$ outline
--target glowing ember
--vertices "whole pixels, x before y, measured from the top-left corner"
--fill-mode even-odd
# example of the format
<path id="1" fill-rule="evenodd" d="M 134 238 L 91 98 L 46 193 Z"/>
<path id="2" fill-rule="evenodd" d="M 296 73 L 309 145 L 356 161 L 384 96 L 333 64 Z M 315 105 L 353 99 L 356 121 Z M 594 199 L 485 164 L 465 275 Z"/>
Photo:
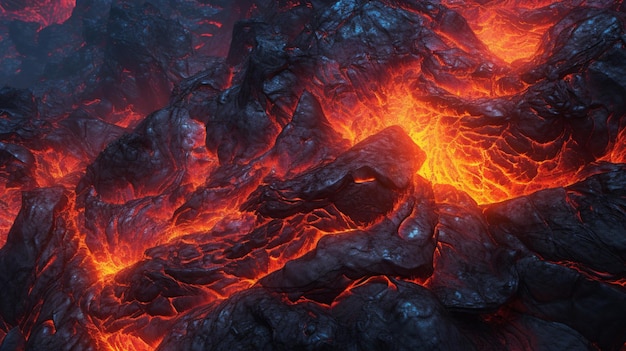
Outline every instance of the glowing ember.
<path id="1" fill-rule="evenodd" d="M 277 1 L 105 1 L 61 2 L 0 0 L 0 46 L 4 51 L 0 73 L 8 87 L 0 89 L 0 349 L 121 351 L 225 349 L 460 349 L 515 350 L 546 349 L 617 350 L 624 347 L 626 327 L 625 277 L 626 173 L 626 89 L 624 5 L 600 1 L 581 4 L 547 1 Z"/>

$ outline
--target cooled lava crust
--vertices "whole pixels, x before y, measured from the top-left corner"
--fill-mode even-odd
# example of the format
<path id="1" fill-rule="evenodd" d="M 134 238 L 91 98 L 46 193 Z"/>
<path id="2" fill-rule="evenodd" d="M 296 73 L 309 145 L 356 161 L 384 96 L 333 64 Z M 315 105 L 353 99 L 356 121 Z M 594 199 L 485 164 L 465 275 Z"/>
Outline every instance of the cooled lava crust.
<path id="1" fill-rule="evenodd" d="M 241 0 L 79 0 L 72 2 L 0 0 L 0 219 L 0 350 L 161 350 L 626 350 L 626 6 L 620 1 L 589 1 Z"/>

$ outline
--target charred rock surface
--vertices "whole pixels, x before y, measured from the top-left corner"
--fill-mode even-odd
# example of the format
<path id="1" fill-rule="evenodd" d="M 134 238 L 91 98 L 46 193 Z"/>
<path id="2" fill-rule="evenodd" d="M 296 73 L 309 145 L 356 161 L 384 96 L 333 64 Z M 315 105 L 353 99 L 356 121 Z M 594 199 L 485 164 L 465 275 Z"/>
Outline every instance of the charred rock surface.
<path id="1" fill-rule="evenodd" d="M 439 218 L 437 225 L 437 255 L 434 265 L 434 271 L 427 284 L 445 306 L 452 310 L 464 310 L 469 311 L 492 310 L 506 303 L 517 290 L 518 278 L 513 266 L 513 253 L 505 246 L 498 246 L 491 237 L 489 228 L 479 208 L 469 196 L 451 187 L 435 188 L 435 196 Z"/>
<path id="2" fill-rule="evenodd" d="M 0 1 L 0 84 L 0 133 L 1 231 L 0 266 L 0 351 L 11 350 L 533 350 L 621 350 L 626 342 L 626 85 L 625 10 L 620 2 L 540 3 L 534 9 L 511 3 L 511 10 L 499 11 L 496 2 L 364 1 L 80 0 L 67 21 L 53 25 L 16 16 L 39 4 Z M 535 53 L 515 61 L 500 56 L 477 16 L 486 10 L 529 32 L 544 30 Z"/>
<path id="3" fill-rule="evenodd" d="M 84 249 L 80 247 L 80 241 L 71 219 L 65 213 L 71 210 L 68 203 L 70 195 L 61 187 L 55 188 L 40 188 L 23 194 L 22 208 L 9 235 L 6 243 L 0 252 L 0 281 L 2 285 L 1 320 L 3 325 L 12 326 L 0 347 L 4 350 L 33 349 L 87 349 L 97 345 L 97 340 L 89 332 L 89 317 L 83 313 L 82 296 L 76 292 L 85 291 L 94 282 L 89 273 L 92 267 Z"/>
<path id="4" fill-rule="evenodd" d="M 621 219 L 624 215 L 624 165 L 615 165 L 605 172 L 589 177 L 584 181 L 565 188 L 559 188 L 540 191 L 534 194 L 487 207 L 485 214 L 494 235 L 501 242 L 506 242 L 510 236 L 522 242 L 526 247 L 546 260 L 554 262 L 568 262 L 587 273 L 603 280 L 620 279 L 624 277 L 624 256 L 625 228 Z"/>
<path id="5" fill-rule="evenodd" d="M 247 210 L 253 210 L 266 217 L 281 218 L 323 207 L 332 204 L 357 223 L 370 223 L 391 210 L 398 196 L 409 187 L 413 175 L 419 168 L 425 155 L 399 127 L 391 127 L 359 143 L 332 162 L 317 169 L 312 170 L 290 180 L 273 182 L 256 190 L 243 207 Z"/>

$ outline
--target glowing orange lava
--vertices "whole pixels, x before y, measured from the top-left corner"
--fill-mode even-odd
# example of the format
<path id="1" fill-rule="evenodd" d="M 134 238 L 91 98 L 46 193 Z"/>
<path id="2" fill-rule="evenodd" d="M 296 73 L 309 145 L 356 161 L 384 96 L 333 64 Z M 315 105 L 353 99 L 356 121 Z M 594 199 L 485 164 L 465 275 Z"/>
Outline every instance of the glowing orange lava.
<path id="1" fill-rule="evenodd" d="M 493 54 L 507 63 L 511 63 L 517 60 L 523 60 L 531 58 L 537 50 L 542 37 L 547 30 L 553 25 L 554 21 L 545 20 L 534 22 L 528 11 L 544 8 L 546 13 L 552 10 L 548 7 L 555 1 L 545 0 L 538 0 L 521 2 L 504 0 L 487 2 L 483 4 L 469 4 L 452 0 L 443 1 L 448 6 L 462 14 L 475 34 L 488 48 Z"/>
<path id="2" fill-rule="evenodd" d="M 107 336 L 102 335 L 103 350 L 112 351 L 149 351 L 154 350 L 154 347 L 148 344 L 140 338 L 129 334 L 115 333 L 116 334 L 105 335 Z"/>
<path id="3" fill-rule="evenodd" d="M 420 97 L 421 93 L 415 83 L 422 72 L 419 67 L 398 67 L 388 71 L 389 81 L 381 83 L 375 92 L 343 101 L 328 101 L 328 94 L 320 92 L 321 99 L 325 101 L 325 111 L 336 128 L 348 139 L 355 143 L 391 125 L 401 125 L 427 155 L 427 159 L 418 174 L 435 184 L 448 184 L 466 192 L 480 204 L 492 203 L 527 194 L 546 187 L 570 184 L 577 180 L 570 171 L 561 167 L 562 162 L 559 158 L 538 162 L 525 155 L 514 152 L 507 144 L 506 138 L 513 138 L 505 129 L 504 123 L 477 127 L 472 122 L 473 117 L 469 111 L 460 111 L 446 106 L 448 102 L 440 103 Z M 490 52 L 508 64 L 531 59 L 536 52 L 545 32 L 559 20 L 562 14 L 551 6 L 555 1 L 537 0 L 522 3 L 508 0 L 469 4 L 462 1 L 449 0 L 443 3 L 458 12 L 467 20 L 469 25 Z M 497 76 L 484 80 L 476 79 L 466 72 L 454 72 L 455 79 L 436 83 L 443 89 L 439 97 L 446 101 L 482 100 L 488 103 L 496 98 L 519 93 L 525 88 L 522 82 L 513 90 L 501 91 L 495 83 Z M 495 105 L 492 112 L 502 118 Z M 441 66 L 449 68 L 443 60 L 439 60 Z M 536 149 L 542 149 L 542 145 L 537 144 Z"/>
<path id="4" fill-rule="evenodd" d="M 449 184 L 467 193 L 479 204 L 493 203 L 528 194 L 544 188 L 571 184 L 579 180 L 574 174 L 576 170 L 567 169 L 560 157 L 539 162 L 527 155 L 515 153 L 507 143 L 507 138 L 514 138 L 507 129 L 507 123 L 501 123 L 504 116 L 496 118 L 493 125 L 477 126 L 473 122 L 476 117 L 469 112 L 456 110 L 421 98 L 420 92 L 415 90 L 413 68 L 399 68 L 391 73 L 393 77 L 387 83 L 381 84 L 373 98 L 364 98 L 351 104 L 346 104 L 327 101 L 326 112 L 335 128 L 346 138 L 355 143 L 389 126 L 400 125 L 426 154 L 427 159 L 418 173 L 433 184 Z M 498 96 L 497 92 L 486 93 L 480 85 L 476 85 L 474 90 L 469 87 L 462 92 L 443 92 L 442 99 L 482 99 L 487 104 L 492 104 Z M 494 114 L 498 116 L 497 105 L 490 105 Z M 537 144 L 536 148 L 541 149 L 541 145 Z"/>
<path id="5" fill-rule="evenodd" d="M 538 163 L 525 155 L 517 154 L 506 148 L 506 125 L 497 110 L 496 99 L 505 96 L 494 87 L 498 76 L 473 81 L 471 75 L 454 77 L 453 83 L 438 82 L 443 102 L 432 99 L 433 93 L 421 91 L 416 82 L 424 76 L 419 67 L 407 65 L 389 69 L 386 82 L 374 82 L 375 90 L 352 99 L 333 98 L 308 86 L 320 101 L 330 122 L 339 133 L 354 144 L 390 126 L 400 125 L 428 157 L 417 174 L 434 184 L 447 184 L 465 192 L 480 204 L 495 203 L 555 185 L 568 185 L 576 180 L 570 172 L 561 172 L 559 157 Z M 181 193 L 152 195 L 134 199 L 118 204 L 102 200 L 103 206 L 125 205 L 133 201 L 146 201 L 127 207 L 133 209 L 105 218 L 111 222 L 106 228 L 85 229 L 85 209 L 77 210 L 72 197 L 71 211 L 65 214 L 79 235 L 80 249 L 85 252 L 98 287 L 113 285 L 117 275 L 146 258 L 146 250 L 162 245 L 184 243 L 199 246 L 191 237 L 195 234 L 215 236 L 215 241 L 234 243 L 257 227 L 261 220 L 255 213 L 239 210 L 248 195 L 263 182 L 262 178 L 241 186 L 209 188 L 207 178 L 218 166 L 217 157 L 206 149 L 205 125 L 190 118 L 180 134 L 185 156 L 177 165 L 181 168 L 179 187 Z M 461 13 L 477 36 L 493 54 L 507 64 L 533 57 L 543 35 L 553 22 L 530 23 L 518 19 L 527 10 L 521 7 L 509 8 L 511 1 L 493 1 L 483 5 L 455 7 L 456 1 L 448 0 L 447 5 Z M 63 186 L 67 189 L 75 189 L 88 164 L 94 160 L 85 155 L 53 147 L 34 151 L 36 167 L 33 175 L 38 187 Z M 267 262 L 259 263 L 254 278 L 241 278 L 218 293 L 201 286 L 217 300 L 252 286 L 265 275 L 285 266 L 286 262 L 313 250 L 322 236 L 335 233 L 308 226 L 295 228 L 302 243 L 297 249 L 289 250 L 280 247 L 268 252 Z M 93 331 L 102 349 L 113 351 L 152 351 L 161 340 L 148 342 L 140 337 L 132 327 L 109 332 L 99 323 Z M 75 5 L 75 0 L 63 0 L 59 3 L 40 1 L 28 11 L 18 11 L 20 18 L 48 25 L 66 21 Z M 20 188 L 0 189 L 0 248 L 4 245 L 7 233 L 20 207 Z M 198 210 L 199 214 L 191 220 L 176 223 L 177 211 L 189 200 L 186 196 L 204 187 L 219 194 L 209 209 Z M 472 112 L 450 106 L 470 100 L 490 105 L 495 116 L 493 125 L 475 126 Z M 144 118 L 129 105 L 124 111 L 113 111 L 108 122 L 129 131 Z M 626 130 L 618 136 L 617 147 L 602 160 L 622 163 L 626 158 Z M 98 232 L 93 235 L 96 239 L 114 238 L 96 249 L 90 249 L 86 235 L 89 230 Z M 260 158 L 258 171 L 266 176 L 274 166 L 271 160 Z M 550 5 L 549 1 L 534 0 L 524 4 L 530 9 Z M 354 178 L 355 183 L 366 183 L 374 179 L 368 175 Z M 0 7 L 0 16 L 14 16 L 12 11 Z M 354 229 L 337 224 L 337 233 Z M 226 239 L 219 237 L 220 232 L 234 232 Z M 510 68 L 489 54 L 485 54 L 493 61 Z M 118 223 L 118 218 L 128 219 L 128 224 Z M 134 317 L 122 316 L 132 325 Z M 162 320 L 173 320 L 179 316 L 166 316 Z M 148 233 L 149 240 L 142 240 L 142 233 Z M 508 94 L 520 93 L 524 88 L 521 82 L 519 90 Z M 124 234 L 130 233 L 135 240 L 126 239 Z M 348 217 L 336 222 L 351 223 Z M 330 219 L 336 214 L 321 213 Z M 146 316 L 140 323 L 149 324 Z"/>
<path id="6" fill-rule="evenodd" d="M 389 126 L 396 125 L 402 126 L 421 149 L 425 151 L 427 159 L 418 173 L 433 184 L 449 184 L 468 193 L 479 203 L 488 203 L 495 202 L 519 195 L 515 189 L 511 189 L 509 178 L 505 176 L 500 168 L 491 161 L 491 153 L 495 152 L 497 135 L 487 140 L 481 140 L 469 129 L 463 126 L 463 118 L 468 116 L 459 116 L 453 111 L 447 111 L 420 100 L 414 96 L 408 83 L 395 81 L 390 84 L 383 86 L 377 94 L 377 104 L 360 103 L 353 108 L 342 110 L 338 113 L 329 111 L 329 115 L 339 115 L 340 121 L 335 121 L 335 126 L 345 137 L 355 143 Z"/>
<path id="7" fill-rule="evenodd" d="M 611 163 L 626 163 L 626 129 L 623 129 L 618 135 L 613 147 L 610 152 L 603 157 L 598 160 Z"/>
<path id="8" fill-rule="evenodd" d="M 19 189 L 11 188 L 4 188 L 0 193 L 0 210 L 2 214 L 0 217 L 0 248 L 3 247 L 6 242 L 8 233 L 21 206 L 21 192 Z"/>

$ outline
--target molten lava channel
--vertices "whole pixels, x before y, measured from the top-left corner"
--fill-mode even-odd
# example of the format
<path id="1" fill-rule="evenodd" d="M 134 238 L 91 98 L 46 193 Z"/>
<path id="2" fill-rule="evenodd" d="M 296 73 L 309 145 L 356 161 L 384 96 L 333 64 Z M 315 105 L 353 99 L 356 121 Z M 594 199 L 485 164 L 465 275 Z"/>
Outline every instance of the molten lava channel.
<path id="1" fill-rule="evenodd" d="M 419 171 L 420 175 L 434 184 L 448 184 L 467 193 L 477 202 L 483 204 L 497 202 L 527 193 L 540 185 L 532 183 L 538 180 L 531 178 L 515 178 L 526 173 L 520 166 L 540 168 L 539 163 L 529 163 L 511 164 L 509 168 L 497 162 L 497 158 L 503 156 L 497 142 L 503 142 L 501 135 L 482 135 L 463 123 L 472 117 L 468 114 L 459 115 L 459 111 L 447 108 L 422 100 L 412 87 L 411 82 L 402 81 L 404 74 L 400 73 L 389 83 L 381 85 L 373 100 L 364 101 L 348 109 L 339 107 L 328 110 L 328 114 L 345 138 L 355 143 L 376 132 L 392 125 L 401 126 L 427 155 L 425 162 Z M 485 92 L 477 85 L 461 93 L 470 95 L 469 99 L 495 97 L 492 93 Z M 524 158 L 517 154 L 514 158 Z"/>
<path id="2" fill-rule="evenodd" d="M 556 2 L 549 0 L 534 0 L 525 2 L 513 1 L 499 1 L 477 2 L 470 5 L 466 2 L 444 1 L 444 3 L 462 14 L 476 35 L 494 55 L 509 64 L 518 61 L 526 61 L 531 58 L 539 48 L 543 36 L 550 27 L 554 24 L 554 20 L 538 20 L 531 15 L 533 10 L 542 9 L 546 12 L 555 12 L 549 7 Z"/>
<path id="3" fill-rule="evenodd" d="M 99 349 L 115 351 L 150 351 L 164 341 L 163 330 L 187 318 L 194 318 L 235 296 L 258 287 L 282 289 L 286 283 L 310 277 L 290 277 L 291 269 L 313 262 L 316 268 L 328 266 L 331 273 L 339 272 L 332 264 L 350 266 L 336 281 L 351 279 L 331 305 L 335 307 L 373 282 L 395 289 L 409 281 L 430 289 L 435 286 L 428 265 L 455 261 L 456 255 L 442 254 L 455 234 L 470 246 L 495 247 L 483 210 L 493 204 L 552 187 L 572 184 L 582 179 L 583 161 L 571 162 L 579 142 L 568 136 L 553 148 L 554 139 L 539 141 L 513 130 L 525 122 L 503 112 L 527 97 L 532 83 L 519 78 L 523 66 L 533 61 L 546 32 L 560 16 L 545 16 L 550 20 L 536 21 L 528 14 L 540 7 L 549 13 L 551 1 L 539 0 L 521 4 L 516 1 L 478 1 L 474 4 L 444 0 L 445 5 L 461 14 L 482 46 L 470 47 L 442 30 L 433 47 L 447 47 L 415 62 L 385 62 L 384 72 L 354 99 L 333 96 L 311 82 L 298 96 L 318 101 L 332 129 L 318 133 L 337 140 L 325 155 L 307 160 L 288 170 L 272 151 L 279 139 L 264 140 L 259 152 L 221 162 L 221 154 L 256 147 L 255 140 L 238 140 L 240 127 L 245 135 L 247 126 L 223 127 L 226 147 L 211 149 L 205 121 L 173 104 L 139 121 L 143 117 L 131 108 L 110 114 L 116 133 L 130 132 L 98 155 L 63 149 L 64 144 L 34 148 L 32 161 L 23 156 L 20 161 L 34 165 L 32 188 L 57 187 L 50 191 L 63 200 L 53 204 L 47 189 L 24 196 L 34 204 L 40 197 L 48 202 L 49 212 L 22 204 L 21 213 L 54 213 L 54 233 L 71 239 L 70 249 L 81 259 L 81 272 L 92 276 L 83 298 L 88 301 L 87 328 Z M 366 163 L 352 163 L 363 149 L 362 142 L 386 133 L 391 129 L 402 138 L 397 154 L 420 147 L 419 167 L 410 168 L 406 184 L 398 185 Z M 381 248 L 380 257 L 366 256 L 383 245 L 389 232 L 400 243 L 437 231 L 440 239 L 423 238 L 433 249 L 433 258 L 425 254 L 425 267 L 409 272 L 400 285 L 384 268 L 396 258 Z M 64 0 L 59 6 L 42 1 L 21 10 L 2 7 L 3 15 L 48 25 L 65 21 L 76 3 Z M 0 201 L 0 248 L 20 207 L 20 187 L 6 185 Z M 594 161 L 626 162 L 626 133 L 623 128 Z M 210 86 L 211 107 L 199 104 L 201 112 L 224 103 L 222 122 L 241 115 L 231 114 L 227 92 L 217 97 L 209 78 L 196 81 L 196 90 Z M 333 247 L 349 247 L 350 239 L 363 251 L 362 261 L 352 264 L 334 256 Z M 244 112 L 271 119 L 268 135 L 279 134 L 276 112 L 250 103 Z M 162 162 L 163 178 L 126 165 L 142 158 L 148 162 Z M 423 227 L 402 232 L 391 223 L 410 216 Z M 45 333 L 53 334 L 62 328 L 51 319 L 41 324 Z M 51 258 L 37 263 L 39 275 L 58 262 Z M 316 193 L 298 182 L 303 178 L 322 184 Z M 2 150 L 19 159 L 23 150 L 2 145 Z M 225 91 L 245 90 L 234 84 L 231 70 Z M 383 278 L 351 277 L 358 269 Z M 121 168 L 120 174 L 108 174 L 108 162 Z M 199 323 L 191 323 L 188 329 L 174 330 L 181 338 Z M 253 66 L 244 79 L 258 79 Z M 304 293 L 294 304 L 312 302 Z M 295 119 L 294 104 L 284 109 Z M 452 270 L 438 276 L 458 278 Z M 463 223 L 476 230 L 465 234 Z M 520 143 L 530 151 L 517 153 Z M 204 21 L 221 29 L 221 22 Z M 299 7 L 294 1 L 284 11 Z M 371 261 L 381 266 L 369 271 Z M 383 198 L 380 205 L 369 196 Z M 83 105 L 100 104 L 99 98 Z M 124 71 L 132 82 L 134 72 Z M 29 339 L 31 325 L 23 331 Z M 499 269 L 489 260 L 488 269 Z M 354 199 L 365 200 L 352 207 Z M 560 84 L 571 84 L 566 76 Z M 373 207 L 373 215 L 363 208 Z"/>

